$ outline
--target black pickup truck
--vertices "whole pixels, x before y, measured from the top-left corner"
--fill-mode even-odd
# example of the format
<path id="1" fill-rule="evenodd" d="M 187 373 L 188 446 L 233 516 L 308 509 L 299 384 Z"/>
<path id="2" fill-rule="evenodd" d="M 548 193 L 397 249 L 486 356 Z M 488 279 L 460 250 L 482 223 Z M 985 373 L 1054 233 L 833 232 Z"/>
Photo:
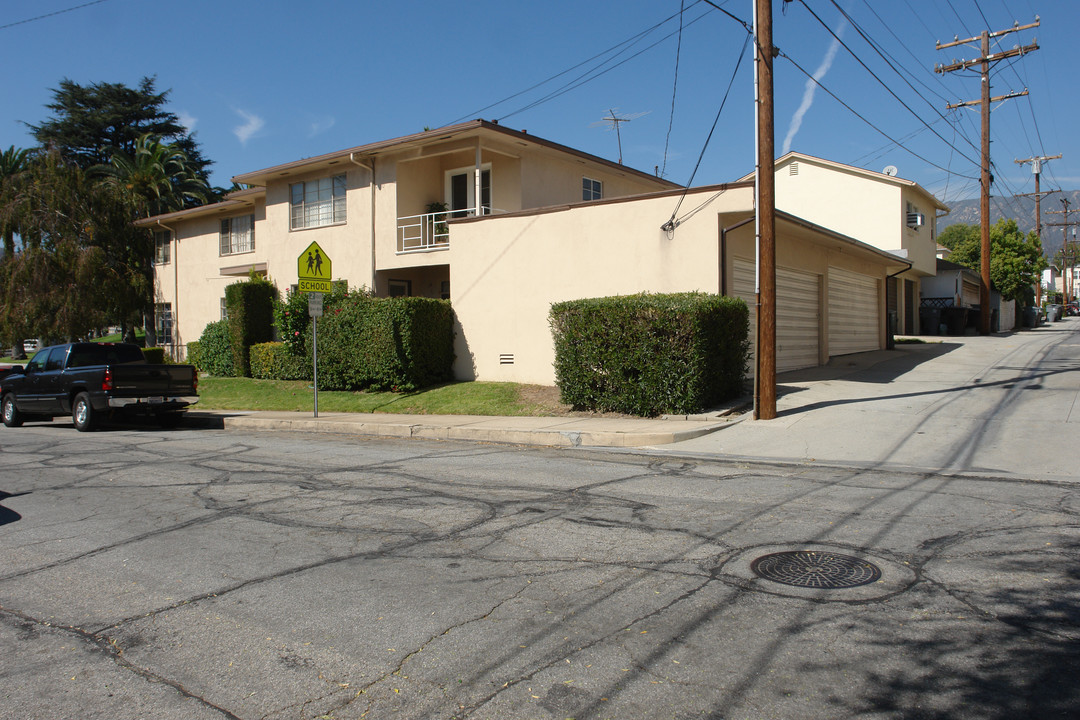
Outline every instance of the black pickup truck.
<path id="1" fill-rule="evenodd" d="M 70 413 L 76 428 L 80 431 L 93 430 L 102 420 L 117 414 L 152 416 L 162 427 L 173 427 L 180 421 L 186 409 L 197 402 L 197 371 L 192 365 L 165 365 L 147 364 L 140 348 L 136 345 L 109 343 L 71 343 L 41 348 L 22 370 L 14 369 L 0 380 L 0 414 L 6 427 L 17 427 L 27 420 L 47 420 Z"/>

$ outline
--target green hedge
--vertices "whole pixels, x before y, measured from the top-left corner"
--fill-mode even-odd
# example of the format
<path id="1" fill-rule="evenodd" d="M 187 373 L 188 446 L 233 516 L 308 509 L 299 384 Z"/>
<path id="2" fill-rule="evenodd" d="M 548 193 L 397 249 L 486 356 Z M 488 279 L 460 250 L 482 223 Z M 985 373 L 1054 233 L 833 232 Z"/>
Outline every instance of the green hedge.
<path id="1" fill-rule="evenodd" d="M 261 379 L 294 380 L 312 380 L 311 357 L 298 356 L 291 353 L 287 345 L 281 342 L 271 342 L 253 345 L 250 349 L 250 359 L 251 377 Z"/>
<path id="2" fill-rule="evenodd" d="M 278 291 L 268 280 L 253 274 L 248 280 L 227 286 L 225 295 L 229 329 L 232 347 L 233 365 L 236 375 L 251 377 L 249 347 L 255 344 L 273 341 L 274 323 L 274 309 Z"/>
<path id="3" fill-rule="evenodd" d="M 199 341 L 188 343 L 188 362 L 194 365 L 201 371 L 215 376 L 230 377 L 235 375 L 233 361 L 232 341 L 227 321 L 223 320 L 206 325 Z"/>
<path id="4" fill-rule="evenodd" d="M 741 299 L 698 293 L 674 294 L 647 294 L 571 301 L 553 304 L 549 318 L 554 337 L 556 381 L 563 401 L 577 408 L 652 416 L 664 413 L 681 414 L 696 412 L 742 393 L 748 353 L 748 308 Z"/>
<path id="5" fill-rule="evenodd" d="M 318 326 L 319 389 L 371 389 L 407 392 L 451 379 L 453 360 L 453 316 L 449 301 L 416 297 L 374 298 L 362 291 L 331 297 Z M 311 339 L 309 330 L 303 334 L 307 355 L 311 354 Z"/>
<path id="6" fill-rule="evenodd" d="M 148 364 L 164 364 L 169 361 L 166 355 L 165 347 L 149 347 L 147 348 L 143 348 L 143 354 L 145 359 Z"/>

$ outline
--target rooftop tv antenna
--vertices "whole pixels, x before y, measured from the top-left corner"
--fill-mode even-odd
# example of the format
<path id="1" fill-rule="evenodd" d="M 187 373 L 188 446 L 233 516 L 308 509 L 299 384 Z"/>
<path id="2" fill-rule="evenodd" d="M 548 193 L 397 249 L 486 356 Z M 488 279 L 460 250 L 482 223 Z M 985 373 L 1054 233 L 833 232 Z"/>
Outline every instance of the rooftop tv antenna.
<path id="1" fill-rule="evenodd" d="M 615 129 L 617 136 L 619 154 L 618 163 L 622 165 L 622 159 L 621 136 L 619 125 L 622 123 L 628 122 L 646 115 L 649 111 L 635 113 L 628 115 L 617 115 L 617 108 L 609 109 L 609 115 L 605 117 L 600 121 L 592 124 L 593 127 L 603 124 L 607 124 L 607 129 Z"/>

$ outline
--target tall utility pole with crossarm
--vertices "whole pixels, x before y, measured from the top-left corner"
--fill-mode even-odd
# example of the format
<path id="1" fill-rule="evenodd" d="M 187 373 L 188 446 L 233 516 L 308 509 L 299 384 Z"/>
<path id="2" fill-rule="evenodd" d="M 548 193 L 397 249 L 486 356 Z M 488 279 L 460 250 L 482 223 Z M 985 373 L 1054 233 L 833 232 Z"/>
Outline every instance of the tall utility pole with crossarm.
<path id="1" fill-rule="evenodd" d="M 1022 26 L 1017 24 L 1008 29 L 995 32 L 983 31 L 980 36 L 943 44 L 939 42 L 935 46 L 939 50 L 980 41 L 980 57 L 970 60 L 954 61 L 948 65 L 937 65 L 934 71 L 942 74 L 979 66 L 981 79 L 981 99 L 947 105 L 949 109 L 981 104 L 981 190 L 980 203 L 981 235 L 980 332 L 984 335 L 990 334 L 990 261 L 989 216 L 991 175 L 990 170 L 990 103 L 1028 94 L 1026 91 L 990 98 L 990 65 L 1001 60 L 1022 55 L 1039 49 L 1035 40 L 1030 44 L 991 54 L 990 49 L 990 39 L 1039 26 L 1040 22 L 1037 16 L 1034 23 Z"/>

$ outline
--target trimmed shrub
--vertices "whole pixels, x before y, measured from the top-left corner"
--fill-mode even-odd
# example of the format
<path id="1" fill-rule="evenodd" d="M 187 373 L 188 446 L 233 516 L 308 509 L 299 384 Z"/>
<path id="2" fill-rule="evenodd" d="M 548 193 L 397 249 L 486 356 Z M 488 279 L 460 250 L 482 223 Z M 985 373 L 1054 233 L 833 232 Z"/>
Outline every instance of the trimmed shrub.
<path id="1" fill-rule="evenodd" d="M 310 358 L 293 355 L 286 344 L 279 342 L 271 342 L 252 345 L 250 349 L 250 359 L 251 377 L 261 379 L 290 380 L 312 380 L 312 370 Z"/>
<path id="2" fill-rule="evenodd" d="M 235 375 L 233 361 L 233 355 L 231 337 L 227 320 L 223 320 L 207 324 L 197 344 L 193 342 L 188 344 L 188 355 L 189 363 L 194 365 L 201 371 L 215 376 L 230 377 Z"/>
<path id="3" fill-rule="evenodd" d="M 168 362 L 165 349 L 161 347 L 149 347 L 147 348 L 143 348 L 143 354 L 145 359 L 148 364 L 164 364 Z"/>
<path id="4" fill-rule="evenodd" d="M 453 359 L 453 316 L 449 301 L 415 297 L 374 298 L 362 292 L 333 297 L 318 325 L 319 389 L 371 389 L 407 392 L 451 379 Z M 311 355 L 310 332 L 306 332 L 306 355 Z"/>
<path id="5" fill-rule="evenodd" d="M 275 287 L 267 280 L 254 274 L 245 282 L 235 283 L 226 287 L 226 305 L 232 348 L 234 370 L 238 376 L 251 377 L 249 353 L 250 345 L 273 341 L 274 309 L 277 292 Z"/>
<path id="6" fill-rule="evenodd" d="M 695 412 L 741 393 L 748 355 L 748 308 L 741 299 L 700 293 L 651 294 L 579 300 L 553 304 L 549 318 L 554 337 L 556 381 L 563 401 L 577 408 L 652 416 L 664 413 L 683 414 Z"/>

